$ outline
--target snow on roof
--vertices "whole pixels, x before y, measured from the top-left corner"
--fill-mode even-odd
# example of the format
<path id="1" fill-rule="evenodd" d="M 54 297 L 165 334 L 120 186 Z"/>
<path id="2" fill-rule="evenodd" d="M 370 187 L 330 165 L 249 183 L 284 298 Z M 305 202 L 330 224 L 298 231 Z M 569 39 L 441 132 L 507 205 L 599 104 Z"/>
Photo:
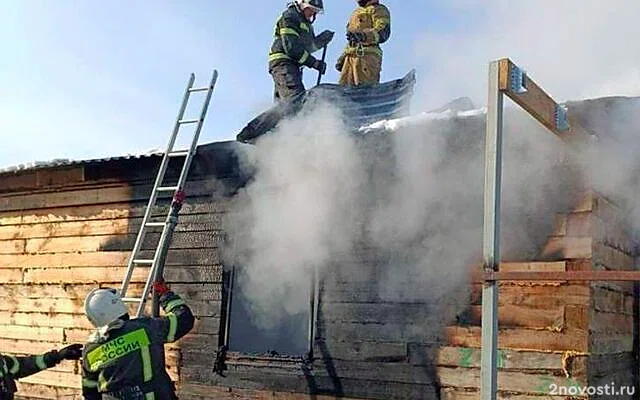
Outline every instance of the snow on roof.
<path id="1" fill-rule="evenodd" d="M 460 111 L 456 110 L 448 109 L 438 112 L 424 112 L 416 115 L 395 119 L 379 121 L 363 127 L 359 128 L 359 132 L 366 132 L 383 129 L 384 130 L 395 131 L 401 128 L 409 126 L 414 126 L 423 123 L 436 120 L 445 120 L 457 118 L 462 118 L 473 117 L 486 114 L 487 110 L 485 106 L 477 109 L 465 110 Z"/>
<path id="2" fill-rule="evenodd" d="M 68 159 L 54 159 L 46 161 L 35 161 L 11 166 L 0 168 L 0 174 L 16 173 L 30 170 L 50 168 L 64 166 L 69 166 L 83 164 L 101 163 L 111 161 L 139 158 L 145 158 L 163 154 L 163 151 L 158 149 L 152 149 L 144 152 L 133 154 L 131 153 L 120 156 L 90 159 L 80 159 L 76 160 Z"/>

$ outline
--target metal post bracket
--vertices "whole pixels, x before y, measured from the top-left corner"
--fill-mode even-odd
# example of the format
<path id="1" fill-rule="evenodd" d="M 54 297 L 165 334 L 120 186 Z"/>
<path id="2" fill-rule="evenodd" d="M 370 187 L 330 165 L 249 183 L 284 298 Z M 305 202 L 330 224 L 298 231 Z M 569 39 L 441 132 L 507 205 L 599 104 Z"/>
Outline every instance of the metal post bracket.
<path id="1" fill-rule="evenodd" d="M 557 104 L 554 112 L 556 128 L 560 131 L 568 131 L 569 127 L 567 112 L 567 106 L 563 104 Z"/>
<path id="2" fill-rule="evenodd" d="M 526 72 L 522 69 L 514 65 L 511 69 L 510 74 L 510 87 L 512 92 L 521 94 L 527 92 L 526 83 L 526 76 L 527 78 Z"/>

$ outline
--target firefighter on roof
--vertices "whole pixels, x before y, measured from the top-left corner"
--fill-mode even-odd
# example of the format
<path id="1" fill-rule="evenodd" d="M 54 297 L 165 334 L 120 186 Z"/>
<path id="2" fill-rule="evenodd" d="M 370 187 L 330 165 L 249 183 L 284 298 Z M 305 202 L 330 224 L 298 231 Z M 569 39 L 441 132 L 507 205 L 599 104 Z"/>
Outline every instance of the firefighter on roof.
<path id="1" fill-rule="evenodd" d="M 322 60 L 316 58 L 311 54 L 325 46 L 332 40 L 334 32 L 326 30 L 316 36 L 312 26 L 317 14 L 324 12 L 322 0 L 297 0 L 289 5 L 277 21 L 274 32 L 274 39 L 269 54 L 269 72 L 272 76 L 275 85 L 274 94 L 274 100 L 278 101 L 298 96 L 305 92 L 302 69 L 304 66 L 317 70 L 323 75 L 326 70 L 326 63 Z"/>
<path id="2" fill-rule="evenodd" d="M 160 305 L 165 312 L 165 316 L 154 318 L 146 317 L 131 319 L 123 302 L 115 289 L 97 289 L 91 292 L 85 300 L 85 308 L 86 316 L 97 329 L 84 348 L 82 368 L 82 391 L 85 399 L 120 400 L 177 400 L 175 387 L 166 370 L 164 344 L 173 342 L 183 337 L 193 328 L 194 317 L 190 309 L 180 297 L 172 292 L 164 282 L 155 282 L 154 289 L 160 296 Z"/>
<path id="3" fill-rule="evenodd" d="M 383 53 L 380 45 L 389 39 L 391 32 L 391 19 L 389 9 L 377 0 L 357 0 L 358 7 L 352 14 L 347 26 L 346 38 L 348 43 L 338 60 L 335 67 L 340 73 L 339 84 L 347 86 L 357 86 L 379 84 L 382 65 Z"/>

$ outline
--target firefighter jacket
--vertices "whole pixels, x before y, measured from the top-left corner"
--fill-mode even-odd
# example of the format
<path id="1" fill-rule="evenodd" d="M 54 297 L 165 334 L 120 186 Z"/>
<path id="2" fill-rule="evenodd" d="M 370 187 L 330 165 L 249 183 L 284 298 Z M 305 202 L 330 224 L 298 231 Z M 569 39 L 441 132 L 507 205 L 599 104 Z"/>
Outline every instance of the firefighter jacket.
<path id="1" fill-rule="evenodd" d="M 28 376 L 57 365 L 61 360 L 56 349 L 40 355 L 20 357 L 9 355 L 0 355 L 0 400 L 10 400 L 14 398 L 14 393 L 18 390 L 14 380 Z"/>
<path id="2" fill-rule="evenodd" d="M 379 45 L 387 41 L 391 34 L 391 20 L 390 13 L 387 7 L 379 3 L 375 3 L 363 7 L 359 7 L 353 12 L 347 25 L 347 30 L 351 32 L 361 32 L 365 34 L 366 40 L 361 44 L 353 46 L 348 43 L 345 49 L 343 55 L 354 55 L 370 53 L 376 54 L 382 57 L 382 50 Z"/>
<path id="3" fill-rule="evenodd" d="M 299 67 L 303 66 L 312 67 L 317 60 L 312 54 L 322 47 L 317 41 L 312 25 L 298 10 L 295 4 L 291 4 L 283 13 L 277 21 L 274 32 L 274 39 L 269 54 L 269 68 L 274 66 L 283 62 L 292 62 Z"/>
<path id="4" fill-rule="evenodd" d="M 97 330 L 84 347 L 82 367 L 82 391 L 85 399 L 136 399 L 153 400 L 176 399 L 175 388 L 166 370 L 164 344 L 173 342 L 183 337 L 193 328 L 194 317 L 190 309 L 180 297 L 172 292 L 168 292 L 160 297 L 160 305 L 165 312 L 165 316 L 154 318 L 144 317 L 127 320 L 119 320 Z"/>

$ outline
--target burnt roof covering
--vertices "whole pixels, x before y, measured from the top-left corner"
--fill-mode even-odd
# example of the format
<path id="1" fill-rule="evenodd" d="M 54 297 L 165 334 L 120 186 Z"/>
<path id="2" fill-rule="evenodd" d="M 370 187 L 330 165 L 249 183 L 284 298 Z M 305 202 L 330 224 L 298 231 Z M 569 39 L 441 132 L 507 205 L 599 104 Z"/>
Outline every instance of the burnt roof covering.
<path id="1" fill-rule="evenodd" d="M 46 161 L 37 161 L 0 168 L 0 177 L 13 175 L 40 170 L 80 166 L 97 166 L 132 161 L 161 160 L 164 151 L 158 149 L 154 149 L 146 152 L 135 154 L 127 154 L 119 156 L 113 156 L 101 158 L 85 159 L 54 159 Z M 209 165 L 215 157 L 221 158 L 226 158 L 236 153 L 236 147 L 247 146 L 233 141 L 221 141 L 208 143 L 197 146 L 195 159 L 208 159 Z M 179 160 L 183 160 L 183 157 L 175 157 Z"/>
<path id="2" fill-rule="evenodd" d="M 235 138 L 240 142 L 247 143 L 254 143 L 257 138 L 275 129 L 279 122 L 289 116 L 296 115 L 305 108 L 311 108 L 319 101 L 329 102 L 333 104 L 338 104 L 345 124 L 353 129 L 382 120 L 408 116 L 410 102 L 416 81 L 415 70 L 411 70 L 404 77 L 372 86 L 354 87 L 346 87 L 341 85 L 326 83 L 318 85 L 308 90 L 303 94 L 288 101 L 276 104 L 250 121 Z"/>

